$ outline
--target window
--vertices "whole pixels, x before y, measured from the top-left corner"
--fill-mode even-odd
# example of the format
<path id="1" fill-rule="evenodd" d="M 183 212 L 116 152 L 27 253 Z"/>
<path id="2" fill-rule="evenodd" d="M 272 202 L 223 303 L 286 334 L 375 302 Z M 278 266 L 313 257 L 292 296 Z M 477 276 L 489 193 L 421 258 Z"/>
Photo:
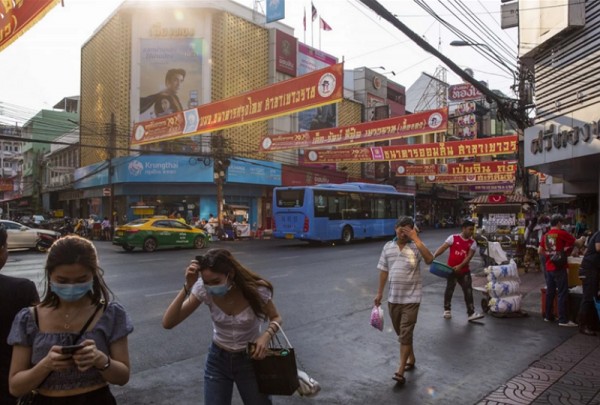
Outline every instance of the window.
<path id="1" fill-rule="evenodd" d="M 305 189 L 292 189 L 290 190 L 277 190 L 276 201 L 278 207 L 288 207 L 286 208 L 295 207 L 303 207 Z"/>

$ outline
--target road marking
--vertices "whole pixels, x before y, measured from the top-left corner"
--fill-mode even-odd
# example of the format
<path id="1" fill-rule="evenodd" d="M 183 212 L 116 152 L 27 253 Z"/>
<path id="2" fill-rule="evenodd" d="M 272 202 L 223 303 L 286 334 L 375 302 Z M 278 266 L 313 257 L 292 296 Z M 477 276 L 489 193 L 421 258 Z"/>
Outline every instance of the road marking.
<path id="1" fill-rule="evenodd" d="M 160 296 L 165 295 L 171 295 L 179 292 L 181 289 L 180 290 L 176 290 L 163 292 L 150 294 L 145 294 L 144 297 L 148 298 Z"/>
<path id="2" fill-rule="evenodd" d="M 279 278 L 288 277 L 290 274 L 290 272 L 287 272 L 287 273 L 272 275 L 269 277 L 270 279 Z"/>

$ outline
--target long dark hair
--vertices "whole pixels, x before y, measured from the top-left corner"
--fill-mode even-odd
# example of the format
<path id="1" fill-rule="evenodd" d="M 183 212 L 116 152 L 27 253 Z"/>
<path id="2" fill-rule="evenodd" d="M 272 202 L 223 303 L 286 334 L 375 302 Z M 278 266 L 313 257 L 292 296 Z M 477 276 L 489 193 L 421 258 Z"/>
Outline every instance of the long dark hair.
<path id="1" fill-rule="evenodd" d="M 52 290 L 50 286 L 50 276 L 57 266 L 64 265 L 79 264 L 91 270 L 93 277 L 93 286 L 92 291 L 88 292 L 93 304 L 105 303 L 112 297 L 112 293 L 105 283 L 103 277 L 104 272 L 99 266 L 97 252 L 95 246 L 88 240 L 76 235 L 68 235 L 57 240 L 51 247 L 48 252 L 45 269 L 45 290 L 41 305 L 55 308 L 59 306 L 60 301 L 58 297 Z"/>
<path id="2" fill-rule="evenodd" d="M 266 319 L 267 315 L 265 309 L 265 305 L 258 291 L 258 287 L 263 286 L 269 289 L 273 295 L 273 288 L 272 284 L 255 273 L 248 269 L 238 262 L 228 250 L 215 248 L 208 251 L 199 261 L 201 271 L 207 269 L 220 274 L 233 276 L 233 282 L 235 286 L 241 290 L 243 295 L 249 303 L 256 316 L 262 319 Z"/>

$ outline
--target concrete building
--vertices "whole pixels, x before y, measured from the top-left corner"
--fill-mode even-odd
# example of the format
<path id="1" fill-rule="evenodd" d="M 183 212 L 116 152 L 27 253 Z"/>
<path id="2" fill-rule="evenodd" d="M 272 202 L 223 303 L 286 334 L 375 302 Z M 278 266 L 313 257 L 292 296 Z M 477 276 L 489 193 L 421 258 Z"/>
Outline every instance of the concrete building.
<path id="1" fill-rule="evenodd" d="M 543 7 L 543 1 L 519 1 L 519 28 L 520 36 L 519 53 L 524 69 L 523 75 L 527 80 L 526 84 L 535 82 L 535 124 L 525 130 L 524 141 L 524 163 L 526 168 L 536 171 L 535 177 L 540 184 L 535 196 L 540 199 L 543 210 L 563 213 L 571 218 L 573 224 L 582 214 L 586 214 L 589 229 L 598 229 L 598 193 L 600 189 L 600 173 L 596 168 L 600 159 L 599 113 L 600 97 L 597 87 L 600 80 L 600 3 L 565 0 L 555 7 Z M 548 178 L 553 179 L 552 184 L 548 184 Z"/>

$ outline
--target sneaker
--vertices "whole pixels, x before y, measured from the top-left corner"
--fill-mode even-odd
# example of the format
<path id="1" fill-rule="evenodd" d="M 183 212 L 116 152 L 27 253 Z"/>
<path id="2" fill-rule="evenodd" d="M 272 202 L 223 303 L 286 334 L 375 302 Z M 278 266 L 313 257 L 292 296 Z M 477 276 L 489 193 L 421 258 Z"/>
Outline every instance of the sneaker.
<path id="1" fill-rule="evenodd" d="M 450 319 L 452 318 L 451 311 L 449 310 L 445 310 L 443 314 L 444 319 Z"/>
<path id="2" fill-rule="evenodd" d="M 475 312 L 467 317 L 469 322 L 472 321 L 483 318 L 485 316 L 477 312 Z"/>
<path id="3" fill-rule="evenodd" d="M 559 323 L 559 326 L 566 327 L 576 327 L 579 325 L 571 321 L 569 321 L 565 323 Z"/>

